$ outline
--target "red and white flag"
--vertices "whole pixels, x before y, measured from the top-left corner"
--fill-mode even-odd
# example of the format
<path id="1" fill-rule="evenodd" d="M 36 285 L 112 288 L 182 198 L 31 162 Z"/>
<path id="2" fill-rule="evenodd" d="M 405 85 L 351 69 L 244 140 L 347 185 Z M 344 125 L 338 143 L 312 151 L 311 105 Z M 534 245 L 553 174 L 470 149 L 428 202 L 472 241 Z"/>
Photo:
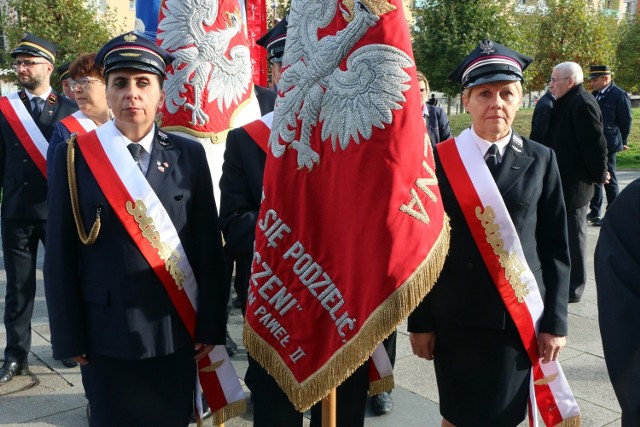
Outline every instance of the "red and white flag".
<path id="1" fill-rule="evenodd" d="M 220 176 L 226 135 L 230 129 L 246 124 L 260 117 L 260 109 L 253 90 L 251 58 L 238 0 L 163 0 L 160 10 L 157 39 L 159 45 L 176 56 L 176 60 L 168 67 L 165 83 L 166 98 L 160 112 L 161 128 L 166 131 L 182 133 L 200 141 L 205 148 L 215 186 L 216 200 L 219 206 L 219 191 L 217 186 Z"/>
<path id="2" fill-rule="evenodd" d="M 283 67 L 272 125 L 264 181 L 264 196 L 256 230 L 256 248 L 252 266 L 244 338 L 249 353 L 274 377 L 298 410 L 305 410 L 330 392 L 371 356 L 379 343 L 420 303 L 439 275 L 448 249 L 449 231 L 435 175 L 432 148 L 426 136 L 409 33 L 400 0 L 361 0 L 354 2 L 331 0 L 292 0 Z"/>

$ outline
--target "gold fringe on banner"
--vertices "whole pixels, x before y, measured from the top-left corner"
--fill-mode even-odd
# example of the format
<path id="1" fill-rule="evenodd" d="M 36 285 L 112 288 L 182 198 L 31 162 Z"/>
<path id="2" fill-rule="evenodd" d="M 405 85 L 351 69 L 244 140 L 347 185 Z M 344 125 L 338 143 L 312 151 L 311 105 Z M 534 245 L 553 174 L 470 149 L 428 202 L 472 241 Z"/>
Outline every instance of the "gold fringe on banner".
<path id="1" fill-rule="evenodd" d="M 379 343 L 394 331 L 397 327 L 417 306 L 432 288 L 439 276 L 449 249 L 450 229 L 448 218 L 445 214 L 441 231 L 427 257 L 396 291 L 389 296 L 370 316 L 365 322 L 359 333 L 355 336 L 329 359 L 319 370 L 300 384 L 276 351 L 245 322 L 243 337 L 245 345 L 251 356 L 272 375 L 298 411 L 304 412 L 343 382 L 370 357 Z"/>
<path id="2" fill-rule="evenodd" d="M 214 427 L 220 425 L 234 417 L 244 415 L 246 412 L 246 401 L 247 400 L 243 399 L 227 405 L 221 409 L 213 413 L 212 418 L 212 424 Z"/>
<path id="3" fill-rule="evenodd" d="M 394 387 L 394 379 L 393 375 L 390 375 L 370 383 L 369 390 L 369 395 L 372 396 L 380 394 L 384 392 L 391 391 Z"/>
<path id="4" fill-rule="evenodd" d="M 557 424 L 557 426 L 564 427 L 581 427 L 582 423 L 581 422 L 581 416 L 577 415 L 562 421 L 561 423 Z"/>

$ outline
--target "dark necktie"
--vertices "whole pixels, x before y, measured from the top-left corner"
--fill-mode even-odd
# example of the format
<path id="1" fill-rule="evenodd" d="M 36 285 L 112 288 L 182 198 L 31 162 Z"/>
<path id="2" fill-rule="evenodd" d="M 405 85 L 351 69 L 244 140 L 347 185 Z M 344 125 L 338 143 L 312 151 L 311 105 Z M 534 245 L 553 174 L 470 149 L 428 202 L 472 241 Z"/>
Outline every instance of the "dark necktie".
<path id="1" fill-rule="evenodd" d="M 142 150 L 142 146 L 139 144 L 135 143 L 131 143 L 127 145 L 127 148 L 130 152 L 134 160 L 140 169 L 142 170 L 139 157 Z"/>
<path id="2" fill-rule="evenodd" d="M 485 160 L 490 171 L 494 175 L 499 166 L 498 157 L 499 150 L 497 144 L 492 144 L 486 154 Z"/>
<path id="3" fill-rule="evenodd" d="M 44 105 L 44 101 L 42 98 L 38 97 L 33 97 L 31 101 L 32 103 L 32 115 L 34 119 L 38 119 L 42 110 Z"/>

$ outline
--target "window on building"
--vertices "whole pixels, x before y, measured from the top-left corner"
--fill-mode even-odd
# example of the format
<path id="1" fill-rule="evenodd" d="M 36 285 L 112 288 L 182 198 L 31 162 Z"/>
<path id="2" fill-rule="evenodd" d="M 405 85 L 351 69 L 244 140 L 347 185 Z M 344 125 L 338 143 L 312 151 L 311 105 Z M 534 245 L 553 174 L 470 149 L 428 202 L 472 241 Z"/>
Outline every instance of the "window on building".
<path id="1" fill-rule="evenodd" d="M 135 5 L 136 1 L 134 0 L 130 0 L 129 3 L 129 9 L 131 10 L 135 10 Z"/>

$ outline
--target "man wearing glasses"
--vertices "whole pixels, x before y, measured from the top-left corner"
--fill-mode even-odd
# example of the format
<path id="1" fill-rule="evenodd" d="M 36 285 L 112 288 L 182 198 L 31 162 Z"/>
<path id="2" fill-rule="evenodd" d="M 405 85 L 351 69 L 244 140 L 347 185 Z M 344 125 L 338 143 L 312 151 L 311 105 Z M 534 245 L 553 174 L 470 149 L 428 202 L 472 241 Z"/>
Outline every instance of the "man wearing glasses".
<path id="1" fill-rule="evenodd" d="M 3 191 L 2 205 L 0 210 L 3 254 L 7 281 L 4 314 L 4 323 L 6 331 L 6 346 L 4 352 L 4 362 L 0 370 L 0 385 L 12 380 L 15 376 L 28 371 L 28 355 L 31 345 L 31 322 L 36 286 L 35 271 L 38 244 L 45 241 L 45 227 L 47 215 L 46 149 L 55 123 L 78 109 L 70 100 L 54 92 L 50 85 L 50 78 L 54 68 L 56 46 L 52 43 L 27 33 L 10 55 L 14 58 L 13 66 L 20 84 L 24 89 L 0 99 L 0 185 Z"/>
<path id="2" fill-rule="evenodd" d="M 563 62 L 554 67 L 549 84 L 549 90 L 554 98 L 553 108 L 551 112 L 549 126 L 542 142 L 554 150 L 557 156 L 567 214 L 570 259 L 571 263 L 569 299 L 571 303 L 579 302 L 583 294 L 586 281 L 586 232 L 587 222 L 586 218 L 589 202 L 593 195 L 594 183 L 606 183 L 609 178 L 607 170 L 607 149 L 603 129 L 602 115 L 595 99 L 583 86 L 583 72 L 580 66 L 573 62 Z"/>

